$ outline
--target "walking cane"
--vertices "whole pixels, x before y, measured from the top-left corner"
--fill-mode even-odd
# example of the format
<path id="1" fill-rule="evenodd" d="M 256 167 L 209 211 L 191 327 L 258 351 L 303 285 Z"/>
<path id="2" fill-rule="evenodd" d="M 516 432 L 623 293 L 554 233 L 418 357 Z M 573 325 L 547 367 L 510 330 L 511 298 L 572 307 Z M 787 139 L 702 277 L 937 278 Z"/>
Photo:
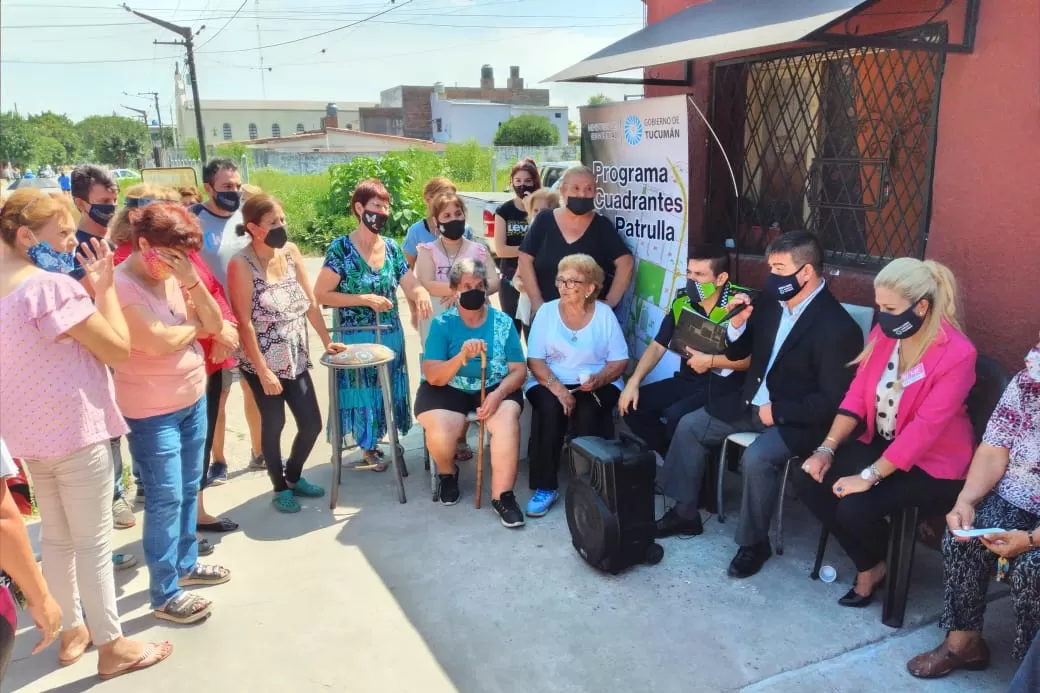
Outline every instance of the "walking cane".
<path id="1" fill-rule="evenodd" d="M 480 510 L 483 481 L 483 465 L 484 447 L 485 419 L 480 419 L 478 425 L 478 439 L 476 487 L 475 500 L 475 508 Z M 483 407 L 486 395 L 486 352 L 482 351 L 480 355 L 481 361 L 481 381 L 480 404 Z"/>

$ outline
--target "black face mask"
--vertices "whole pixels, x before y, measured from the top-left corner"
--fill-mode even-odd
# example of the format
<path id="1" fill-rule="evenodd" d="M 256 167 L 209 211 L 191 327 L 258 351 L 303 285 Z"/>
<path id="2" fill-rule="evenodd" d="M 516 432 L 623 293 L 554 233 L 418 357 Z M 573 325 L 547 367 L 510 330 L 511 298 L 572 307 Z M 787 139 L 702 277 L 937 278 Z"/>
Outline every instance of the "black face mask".
<path id="1" fill-rule="evenodd" d="M 264 242 L 267 246 L 276 249 L 284 248 L 288 240 L 286 227 L 281 225 L 270 229 L 265 237 Z"/>
<path id="2" fill-rule="evenodd" d="M 484 306 L 486 302 L 486 292 L 482 289 L 472 289 L 460 293 L 458 301 L 461 308 L 472 311 L 478 310 Z"/>
<path id="3" fill-rule="evenodd" d="M 917 302 L 901 314 L 893 314 L 882 312 L 878 313 L 878 323 L 881 330 L 887 337 L 899 340 L 911 337 L 919 331 L 925 320 L 914 312 Z"/>
<path id="4" fill-rule="evenodd" d="M 465 220 L 452 220 L 450 221 L 441 223 L 440 228 L 442 235 L 449 240 L 453 241 L 462 238 L 465 232 Z"/>
<path id="5" fill-rule="evenodd" d="M 107 226 L 114 215 L 117 207 L 113 204 L 91 204 L 88 213 L 89 218 L 101 226 Z"/>
<path id="6" fill-rule="evenodd" d="M 365 210 L 362 214 L 362 222 L 372 231 L 377 234 L 381 233 L 387 222 L 389 217 L 388 215 L 376 212 Z"/>
<path id="7" fill-rule="evenodd" d="M 566 206 L 568 210 L 577 215 L 584 215 L 593 212 L 595 208 L 593 197 L 568 197 Z"/>
<path id="8" fill-rule="evenodd" d="M 770 273 L 767 277 L 765 283 L 765 291 L 779 301 L 788 301 L 792 299 L 800 292 L 804 285 L 797 280 L 797 274 L 806 266 L 804 265 L 790 275 L 783 276 Z"/>
<path id="9" fill-rule="evenodd" d="M 533 192 L 535 188 L 533 185 L 514 185 L 513 189 L 517 197 L 522 198 L 526 195 Z"/>
<path id="10" fill-rule="evenodd" d="M 241 200 L 241 195 L 239 191 L 224 191 L 215 193 L 214 200 L 217 207 L 224 211 L 230 212 L 234 212 L 239 208 Z"/>

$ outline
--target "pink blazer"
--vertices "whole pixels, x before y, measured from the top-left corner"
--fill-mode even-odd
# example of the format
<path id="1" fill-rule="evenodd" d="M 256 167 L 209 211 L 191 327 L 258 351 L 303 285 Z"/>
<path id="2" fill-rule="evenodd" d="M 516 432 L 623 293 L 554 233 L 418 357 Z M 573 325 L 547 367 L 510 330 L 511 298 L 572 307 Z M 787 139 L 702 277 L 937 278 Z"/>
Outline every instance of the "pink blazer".
<path id="1" fill-rule="evenodd" d="M 916 466 L 935 478 L 950 479 L 965 479 L 974 449 L 974 436 L 965 401 L 975 379 L 976 350 L 970 341 L 958 330 L 944 321 L 937 337 L 922 359 L 924 377 L 905 387 L 898 408 L 895 437 L 883 457 L 905 472 Z M 894 347 L 894 340 L 885 336 L 877 326 L 867 338 L 875 343 L 870 357 L 861 364 L 838 411 L 864 421 L 867 430 L 859 440 L 867 444 L 874 438 L 876 427 L 876 389 Z"/>

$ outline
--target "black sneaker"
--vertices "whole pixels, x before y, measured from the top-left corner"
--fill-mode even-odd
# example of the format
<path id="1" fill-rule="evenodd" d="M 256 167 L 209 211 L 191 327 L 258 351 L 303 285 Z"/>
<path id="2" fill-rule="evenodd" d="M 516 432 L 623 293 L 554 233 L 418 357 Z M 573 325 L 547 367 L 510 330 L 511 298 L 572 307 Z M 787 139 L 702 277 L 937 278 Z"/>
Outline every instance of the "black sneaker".
<path id="1" fill-rule="evenodd" d="M 492 499 L 492 506 L 499 516 L 502 523 L 506 528 L 515 528 L 524 526 L 525 522 L 524 516 L 517 503 L 514 493 L 510 491 L 502 494 L 500 499 Z"/>
<path id="2" fill-rule="evenodd" d="M 751 546 L 741 546 L 728 569 L 728 576 L 736 578 L 747 578 L 757 573 L 771 556 L 772 552 L 770 542 L 767 540 Z"/>
<path id="3" fill-rule="evenodd" d="M 438 474 L 439 482 L 438 491 L 441 504 L 449 506 L 456 504 L 459 500 L 460 496 L 460 491 L 458 482 L 459 470 L 457 465 L 453 474 Z"/>

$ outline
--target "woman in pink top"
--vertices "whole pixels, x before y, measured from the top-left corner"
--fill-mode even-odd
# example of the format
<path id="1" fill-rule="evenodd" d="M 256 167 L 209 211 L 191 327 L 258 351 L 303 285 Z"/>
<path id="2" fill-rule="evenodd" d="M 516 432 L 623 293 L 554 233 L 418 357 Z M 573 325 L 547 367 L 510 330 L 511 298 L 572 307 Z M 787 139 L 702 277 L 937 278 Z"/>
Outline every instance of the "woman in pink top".
<path id="1" fill-rule="evenodd" d="M 960 493 L 973 453 L 974 437 L 965 402 L 975 379 L 976 350 L 960 330 L 956 309 L 956 282 L 950 270 L 936 262 L 903 257 L 888 264 L 875 278 L 875 295 L 880 314 L 863 353 L 857 360 L 858 370 L 827 436 L 793 479 L 800 498 L 829 529 L 858 568 L 856 584 L 838 602 L 844 607 L 866 606 L 884 577 L 888 532 L 885 517 L 908 506 L 918 506 L 925 515 L 945 514 Z"/>
<path id="2" fill-rule="evenodd" d="M 197 217 L 175 202 L 156 202 L 130 212 L 133 253 L 116 271 L 115 286 L 129 329 L 132 347 L 129 360 L 115 366 L 115 396 L 130 428 L 128 442 L 145 490 L 143 549 L 150 576 L 150 601 L 156 617 L 180 623 L 194 623 L 209 615 L 211 601 L 183 591 L 185 586 L 222 584 L 230 579 L 230 572 L 223 567 L 199 564 L 196 532 L 197 504 L 206 435 L 206 368 L 199 338 L 219 334 L 224 326 L 220 309 L 200 279 L 187 254 L 200 248 L 203 238 Z"/>
<path id="3" fill-rule="evenodd" d="M 73 268 L 71 252 L 75 245 L 75 228 L 65 203 L 31 188 L 14 193 L 0 211 L 0 326 L 0 432 L 14 456 L 24 458 L 32 476 L 43 527 L 42 550 L 45 576 L 63 613 L 59 662 L 65 665 L 78 661 L 92 642 L 99 648 L 98 672 L 104 679 L 156 664 L 172 653 L 168 642 L 146 644 L 123 638 L 117 611 L 111 555 L 113 477 L 109 441 L 127 431 L 117 406 L 108 367 L 124 362 L 129 354 L 129 332 L 113 287 L 113 265 L 108 245 L 95 241 L 81 261 L 96 294 L 96 305 L 78 282 L 64 275 Z"/>
<path id="4" fill-rule="evenodd" d="M 454 304 L 455 292 L 449 288 L 449 277 L 452 266 L 458 260 L 468 258 L 479 260 L 491 269 L 488 279 L 488 295 L 496 293 L 500 287 L 500 279 L 486 246 L 481 243 L 463 238 L 465 227 L 465 205 L 455 192 L 448 192 L 435 197 L 430 205 L 432 216 L 438 220 L 440 236 L 436 241 L 419 244 L 415 270 L 416 276 L 432 297 L 440 297 L 439 301 L 433 300 L 433 318 Z M 427 330 L 420 327 L 421 337 L 425 340 Z M 428 329 L 429 319 L 424 326 Z"/>

